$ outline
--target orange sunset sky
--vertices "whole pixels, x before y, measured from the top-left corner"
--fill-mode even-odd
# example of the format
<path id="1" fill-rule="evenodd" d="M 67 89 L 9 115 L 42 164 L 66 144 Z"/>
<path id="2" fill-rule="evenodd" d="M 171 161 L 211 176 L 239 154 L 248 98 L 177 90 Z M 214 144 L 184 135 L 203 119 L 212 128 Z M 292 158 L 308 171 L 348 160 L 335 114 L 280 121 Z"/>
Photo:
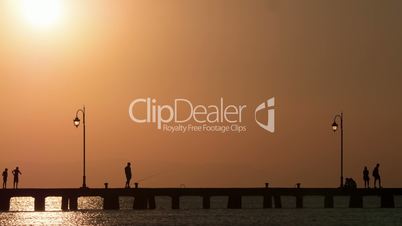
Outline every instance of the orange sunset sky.
<path id="1" fill-rule="evenodd" d="M 271 0 L 184 0 L 154 1 L 58 0 L 56 8 L 27 6 L 23 0 L 3 0 L 0 7 L 0 169 L 21 167 L 20 187 L 80 187 L 82 182 L 82 128 L 74 128 L 73 121 L 76 110 L 85 104 L 87 108 L 87 186 L 102 187 L 104 182 L 109 182 L 109 187 L 124 187 L 124 167 L 127 161 L 132 161 L 134 180 L 158 174 L 140 184 L 146 187 L 176 187 L 184 184 L 188 187 L 256 187 L 268 182 L 273 186 L 293 187 L 298 181 L 305 187 L 336 187 L 339 183 L 339 135 L 330 129 L 334 115 L 342 110 L 345 115 L 345 177 L 352 177 L 362 186 L 362 170 L 366 164 L 370 170 L 379 162 L 384 187 L 402 187 L 402 88 L 402 1 L 347 0 L 335 1 L 309 0 L 305 1 Z M 227 104 L 248 105 L 246 121 L 248 131 L 240 134 L 198 133 L 170 134 L 157 129 L 154 125 L 133 123 L 128 114 L 129 103 L 135 98 L 155 97 L 160 104 L 171 104 L 175 98 L 186 98 L 197 104 L 218 104 L 222 96 Z M 256 106 L 271 97 L 275 97 L 276 131 L 272 134 L 258 127 L 252 117 Z M 55 14 L 42 24 L 34 19 L 48 14 L 49 10 Z M 29 14 L 32 10 L 39 10 L 40 14 Z"/>

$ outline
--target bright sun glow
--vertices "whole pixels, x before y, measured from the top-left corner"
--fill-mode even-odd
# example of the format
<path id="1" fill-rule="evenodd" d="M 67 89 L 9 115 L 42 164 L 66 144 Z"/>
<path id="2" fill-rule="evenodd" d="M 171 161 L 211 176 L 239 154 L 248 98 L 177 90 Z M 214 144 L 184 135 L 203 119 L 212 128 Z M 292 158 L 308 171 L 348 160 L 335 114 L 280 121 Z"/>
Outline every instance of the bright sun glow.
<path id="1" fill-rule="evenodd" d="M 60 22 L 63 12 L 63 7 L 62 0 L 21 0 L 22 14 L 25 20 L 33 26 L 39 28 L 47 28 L 53 26 L 59 22 Z"/>

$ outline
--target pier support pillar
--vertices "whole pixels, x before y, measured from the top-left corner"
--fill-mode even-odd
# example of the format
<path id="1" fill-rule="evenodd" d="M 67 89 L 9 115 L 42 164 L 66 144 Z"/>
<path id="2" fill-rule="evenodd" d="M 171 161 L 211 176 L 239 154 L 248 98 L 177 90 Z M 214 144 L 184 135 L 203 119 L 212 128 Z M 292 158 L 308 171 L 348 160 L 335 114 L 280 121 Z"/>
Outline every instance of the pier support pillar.
<path id="1" fill-rule="evenodd" d="M 272 208 L 273 205 L 272 200 L 272 196 L 270 195 L 265 195 L 263 199 L 263 208 Z"/>
<path id="2" fill-rule="evenodd" d="M 146 196 L 144 195 L 137 195 L 139 196 L 135 196 L 133 207 L 133 209 L 140 210 L 147 209 L 147 201 L 148 201 Z"/>
<path id="3" fill-rule="evenodd" d="M 69 197 L 69 209 L 74 211 L 77 210 L 78 210 L 78 197 L 76 197 L 72 196 L 74 197 Z"/>
<path id="4" fill-rule="evenodd" d="M 9 211 L 10 207 L 10 197 L 6 196 L 1 196 L 0 199 L 0 211 Z"/>
<path id="5" fill-rule="evenodd" d="M 281 197 L 282 196 L 276 195 L 274 197 L 275 208 L 282 208 Z"/>
<path id="6" fill-rule="evenodd" d="M 203 196 L 203 209 L 210 209 L 210 196 Z"/>
<path id="7" fill-rule="evenodd" d="M 118 210 L 119 208 L 119 197 L 116 195 L 109 195 L 102 198 L 104 199 L 103 203 L 103 209 L 106 210 Z"/>
<path id="8" fill-rule="evenodd" d="M 156 204 L 155 197 L 156 196 L 152 195 L 148 197 L 148 205 L 149 209 L 156 209 Z"/>
<path id="9" fill-rule="evenodd" d="M 381 195 L 381 208 L 395 208 L 394 197 L 392 194 L 385 194 Z"/>
<path id="10" fill-rule="evenodd" d="M 172 209 L 179 209 L 180 207 L 180 196 L 172 196 Z"/>
<path id="11" fill-rule="evenodd" d="M 334 197 L 329 195 L 327 195 L 326 197 L 325 195 L 324 202 L 324 208 L 334 208 Z"/>
<path id="12" fill-rule="evenodd" d="M 45 197 L 41 196 L 37 196 L 35 197 L 34 198 L 34 210 L 37 211 L 45 211 Z"/>
<path id="13" fill-rule="evenodd" d="M 301 195 L 297 195 L 296 198 L 296 208 L 303 208 L 303 196 Z"/>
<path id="14" fill-rule="evenodd" d="M 64 196 L 62 196 L 61 205 L 61 209 L 62 211 L 66 211 L 70 210 L 68 208 L 68 201 L 69 201 L 68 197 Z"/>
<path id="15" fill-rule="evenodd" d="M 242 205 L 242 197 L 239 195 L 230 195 L 228 199 L 228 209 L 241 209 Z"/>
<path id="16" fill-rule="evenodd" d="M 363 206 L 363 197 L 361 195 L 357 194 L 353 194 L 350 196 L 349 207 L 352 208 L 362 208 Z"/>

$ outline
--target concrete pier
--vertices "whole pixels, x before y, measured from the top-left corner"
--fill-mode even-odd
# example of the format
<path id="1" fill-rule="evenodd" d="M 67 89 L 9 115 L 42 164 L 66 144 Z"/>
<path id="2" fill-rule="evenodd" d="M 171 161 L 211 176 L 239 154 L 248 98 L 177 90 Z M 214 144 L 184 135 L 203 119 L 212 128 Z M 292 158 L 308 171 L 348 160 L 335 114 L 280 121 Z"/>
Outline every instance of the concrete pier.
<path id="1" fill-rule="evenodd" d="M 37 211 L 45 211 L 45 196 L 41 195 L 37 196 L 35 196 L 34 199 L 34 210 Z"/>
<path id="2" fill-rule="evenodd" d="M 362 195 L 357 193 L 358 194 L 351 194 L 349 203 L 349 207 L 352 208 L 363 208 L 363 197 Z"/>
<path id="3" fill-rule="evenodd" d="M 350 189 L 328 188 L 280 188 L 262 187 L 260 188 L 141 188 L 119 189 L 108 188 L 84 189 L 0 189 L 0 211 L 10 211 L 10 198 L 17 197 L 34 197 L 34 211 L 46 211 L 45 206 L 46 197 L 61 197 L 61 210 L 66 211 L 73 211 L 78 210 L 78 197 L 95 196 L 103 198 L 103 210 L 119 210 L 119 197 L 125 196 L 134 197 L 133 208 L 141 210 L 158 208 L 155 200 L 157 196 L 171 197 L 171 205 L 172 209 L 180 209 L 180 198 L 186 196 L 194 196 L 202 198 L 202 208 L 207 209 L 211 208 L 211 198 L 215 196 L 224 196 L 228 197 L 227 208 L 234 209 L 242 208 L 242 198 L 246 196 L 258 196 L 262 198 L 261 208 L 282 208 L 282 196 L 288 196 L 295 197 L 296 201 L 295 208 L 304 208 L 304 198 L 307 196 L 321 196 L 324 200 L 323 206 L 326 208 L 334 208 L 334 196 L 349 196 L 349 208 L 363 208 L 363 198 L 369 196 L 381 197 L 380 207 L 385 208 L 395 208 L 394 196 L 402 195 L 402 188 L 364 189 Z"/>
<path id="4" fill-rule="evenodd" d="M 203 196 L 203 209 L 210 209 L 210 197 L 208 196 Z"/>
<path id="5" fill-rule="evenodd" d="M 381 195 L 381 208 L 395 208 L 395 204 L 393 195 L 392 194 L 388 194 L 386 193 Z"/>
<path id="6" fill-rule="evenodd" d="M 324 208 L 334 208 L 334 197 L 331 195 L 326 195 L 324 199 Z"/>
<path id="7" fill-rule="evenodd" d="M 151 209 L 156 209 L 156 202 L 155 197 L 156 196 L 152 195 L 148 197 L 148 208 Z"/>
<path id="8" fill-rule="evenodd" d="M 0 196 L 0 211 L 9 211 L 10 207 L 10 199 L 11 197 L 4 195 L 6 196 Z"/>
<path id="9" fill-rule="evenodd" d="M 67 196 L 62 196 L 61 205 L 61 210 L 65 211 L 69 210 L 69 200 Z"/>
<path id="10" fill-rule="evenodd" d="M 144 195 L 137 195 L 134 200 L 133 209 L 142 210 L 147 209 L 148 205 L 148 198 Z"/>
<path id="11" fill-rule="evenodd" d="M 273 206 L 272 199 L 272 195 L 264 195 L 263 202 L 263 208 L 272 208 Z"/>
<path id="12" fill-rule="evenodd" d="M 296 208 L 303 208 L 303 196 L 301 195 L 297 195 L 296 198 Z"/>
<path id="13" fill-rule="evenodd" d="M 172 197 L 172 209 L 179 209 L 180 207 L 180 196 L 176 195 L 175 195 L 173 196 Z"/>
<path id="14" fill-rule="evenodd" d="M 78 210 L 78 197 L 76 196 L 70 196 L 69 199 L 69 210 Z"/>
<path id="15" fill-rule="evenodd" d="M 242 199 L 241 195 L 230 195 L 228 199 L 228 204 L 227 208 L 230 209 L 241 209 L 242 205 Z"/>
<path id="16" fill-rule="evenodd" d="M 119 208 L 119 196 L 117 195 L 108 195 L 110 196 L 105 196 L 104 199 L 103 209 L 106 210 L 118 210 Z"/>
<path id="17" fill-rule="evenodd" d="M 282 208 L 281 196 L 277 195 L 275 195 L 274 198 L 275 208 Z"/>

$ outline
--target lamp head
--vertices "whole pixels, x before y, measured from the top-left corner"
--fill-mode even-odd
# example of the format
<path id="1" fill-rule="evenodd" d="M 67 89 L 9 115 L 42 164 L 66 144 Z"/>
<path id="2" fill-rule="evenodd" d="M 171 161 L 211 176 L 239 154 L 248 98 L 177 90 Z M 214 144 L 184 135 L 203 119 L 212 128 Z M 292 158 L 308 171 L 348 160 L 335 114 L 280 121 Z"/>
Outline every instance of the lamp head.
<path id="1" fill-rule="evenodd" d="M 77 117 L 76 117 L 73 122 L 74 122 L 74 124 L 78 129 L 78 127 L 80 124 L 80 119 Z"/>
<path id="2" fill-rule="evenodd" d="M 338 124 L 334 121 L 332 125 L 332 128 L 334 132 L 336 132 L 338 128 Z"/>

